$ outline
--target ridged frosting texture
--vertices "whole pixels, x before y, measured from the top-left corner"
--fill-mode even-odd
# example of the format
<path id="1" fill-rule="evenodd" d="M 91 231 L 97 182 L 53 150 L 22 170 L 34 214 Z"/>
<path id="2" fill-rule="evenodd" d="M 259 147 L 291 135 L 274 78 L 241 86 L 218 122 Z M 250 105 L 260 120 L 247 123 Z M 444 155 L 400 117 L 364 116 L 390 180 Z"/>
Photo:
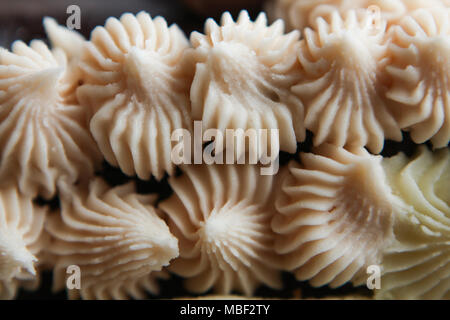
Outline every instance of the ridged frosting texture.
<path id="1" fill-rule="evenodd" d="M 334 11 L 339 12 L 341 15 L 350 10 L 356 10 L 358 14 L 363 14 L 373 8 L 372 14 L 377 15 L 382 19 L 387 21 L 388 25 L 393 25 L 406 15 L 418 8 L 428 8 L 437 7 L 442 8 L 450 6 L 449 0 L 272 0 L 267 3 L 266 8 L 271 19 L 283 19 L 286 23 L 287 28 L 290 30 L 294 29 L 301 30 L 306 27 L 316 26 L 317 18 L 322 17 L 328 20 Z"/>
<path id="2" fill-rule="evenodd" d="M 190 115 L 189 88 L 191 82 L 190 67 L 184 63 L 184 54 L 189 45 L 188 41 L 183 32 L 175 25 L 168 27 L 166 22 L 161 16 L 153 19 L 145 11 L 134 16 L 126 13 L 119 19 L 109 18 L 104 27 L 98 27 L 92 31 L 90 42 L 86 45 L 81 65 L 84 74 L 83 85 L 76 91 L 80 101 L 91 110 L 90 129 L 101 151 L 109 163 L 120 168 L 127 175 L 136 175 L 142 179 L 147 179 L 152 175 L 159 179 L 167 172 L 170 176 L 175 171 L 170 157 L 171 145 L 171 135 L 174 129 L 191 128 Z"/>
<path id="3" fill-rule="evenodd" d="M 38 290 L 41 283 L 40 274 L 36 274 L 36 276 L 31 276 L 28 274 L 23 274 L 19 277 L 8 280 L 0 280 L 0 300 L 12 300 L 16 298 L 20 289 L 28 291 L 33 291 Z"/>
<path id="4" fill-rule="evenodd" d="M 304 35 L 298 55 L 303 71 L 301 81 L 291 90 L 300 97 L 305 107 L 305 126 L 314 133 L 313 145 L 319 145 L 325 142 L 340 146 L 356 147 L 367 146 L 373 153 L 378 153 L 383 149 L 385 137 L 397 141 L 402 139 L 400 128 L 389 111 L 382 97 L 383 83 L 382 70 L 387 61 L 387 40 L 385 34 L 385 23 L 374 27 L 370 14 L 358 19 L 355 11 L 351 11 L 343 18 L 335 11 L 329 24 L 321 17 L 317 22 L 317 29 L 305 29 Z"/>
<path id="5" fill-rule="evenodd" d="M 78 294 L 85 299 L 107 299 L 138 298 L 142 297 L 142 289 L 149 285 L 153 271 L 160 271 L 163 266 L 167 266 L 172 259 L 178 256 L 178 241 L 170 232 L 165 222 L 159 216 L 159 212 L 152 206 L 156 198 L 152 195 L 140 195 L 136 193 L 134 184 L 130 183 L 113 188 L 109 187 L 98 177 L 90 183 L 89 188 L 80 186 L 70 186 L 61 181 L 61 213 L 49 217 L 46 227 L 53 240 L 49 250 L 55 256 L 54 281 L 54 290 L 65 289 L 66 279 L 66 268 L 71 265 L 79 265 L 81 273 L 81 290 L 70 294 L 73 296 Z"/>
<path id="6" fill-rule="evenodd" d="M 192 55 L 196 66 L 194 79 L 191 89 L 192 115 L 195 120 L 202 120 L 203 129 L 216 128 L 223 132 L 227 129 L 279 129 L 279 140 L 274 146 L 269 138 L 268 147 L 293 153 L 296 149 L 296 141 L 304 141 L 305 133 L 303 125 L 303 107 L 299 99 L 290 93 L 290 88 L 299 78 L 299 67 L 295 57 L 299 46 L 299 35 L 297 31 L 284 35 L 283 21 L 278 21 L 268 26 L 265 14 L 261 13 L 255 21 L 251 21 L 246 11 L 242 11 L 235 22 L 229 13 L 223 13 L 220 26 L 211 19 L 207 19 L 204 35 L 194 31 L 191 35 L 191 42 L 194 49 Z M 262 137 L 258 135 L 258 144 L 262 142 Z M 238 154 L 244 151 L 236 149 Z"/>
<path id="7" fill-rule="evenodd" d="M 389 179 L 389 183 L 395 195 L 403 206 L 398 211 L 394 231 L 396 242 L 386 251 L 382 265 L 383 275 L 381 279 L 381 290 L 377 291 L 376 298 L 389 299 L 450 299 L 450 154 L 449 148 L 433 152 L 422 146 L 417 154 L 411 160 L 402 154 L 382 160 Z"/>
<path id="8" fill-rule="evenodd" d="M 136 299 L 142 300 L 147 298 L 149 294 L 154 295 L 158 295 L 160 291 L 160 287 L 158 281 L 161 279 L 165 280 L 169 278 L 169 273 L 164 270 L 160 271 L 155 271 L 145 275 L 138 278 L 131 279 L 123 283 L 118 282 L 110 287 L 108 289 L 111 295 L 110 297 L 116 300 L 126 300 L 131 298 Z M 104 298 L 110 298 L 107 294 Z"/>
<path id="9" fill-rule="evenodd" d="M 422 143 L 430 139 L 434 147 L 439 148 L 447 146 L 450 138 L 450 9 L 419 9 L 403 19 L 399 25 L 392 28 L 391 42 L 389 49 L 391 60 L 386 70 L 391 79 L 392 83 L 386 95 L 393 102 L 390 108 L 395 115 L 401 127 L 411 132 L 412 139 L 417 143 Z"/>
<path id="10" fill-rule="evenodd" d="M 277 234 L 275 245 L 276 252 L 283 255 L 285 269 L 294 273 L 299 280 L 309 280 L 313 286 L 328 285 L 333 288 L 340 286 L 349 281 L 358 286 L 367 280 L 366 268 L 371 265 L 380 263 L 382 251 L 391 243 L 393 221 L 391 191 L 387 184 L 381 163 L 383 157 L 370 155 L 364 148 L 355 149 L 351 152 L 325 143 L 310 153 L 300 153 L 301 165 L 291 161 L 290 172 L 283 181 L 282 190 L 275 203 L 279 213 L 273 217 L 272 228 Z"/>
<path id="11" fill-rule="evenodd" d="M 270 221 L 274 213 L 273 201 L 277 183 L 274 176 L 261 176 L 258 166 L 244 165 L 204 165 L 202 166 L 183 166 L 183 176 L 170 178 L 170 184 L 174 191 L 174 195 L 160 203 L 159 207 L 167 214 L 169 228 L 179 240 L 180 256 L 172 262 L 168 269 L 181 277 L 187 278 L 185 283 L 187 290 L 200 294 L 212 289 L 219 294 L 227 294 L 235 290 L 250 296 L 258 286 L 264 284 L 273 288 L 282 288 L 279 273 L 279 259 L 273 250 L 273 233 L 270 228 Z"/>
<path id="12" fill-rule="evenodd" d="M 47 237 L 44 231 L 44 222 L 47 212 L 47 207 L 39 207 L 33 203 L 33 199 L 20 193 L 15 186 L 0 189 L 0 299 L 11 299 L 15 297 L 17 290 L 23 282 L 37 280 L 38 276 L 37 267 L 39 263 L 39 255 L 47 244 Z"/>
<path id="13" fill-rule="evenodd" d="M 58 48 L 64 51 L 69 61 L 75 60 L 77 64 L 82 55 L 84 45 L 86 41 L 82 35 L 74 30 L 71 30 L 61 25 L 59 25 L 55 19 L 48 17 L 44 17 L 43 22 L 44 28 L 48 38 L 53 48 Z"/>
<path id="14" fill-rule="evenodd" d="M 128 300 L 132 299 L 137 300 L 144 300 L 149 298 L 149 296 L 157 296 L 160 291 L 159 280 L 167 280 L 170 276 L 168 272 L 164 270 L 160 271 L 153 271 L 142 276 L 138 277 L 132 277 L 123 281 L 111 282 L 110 284 L 106 285 L 100 289 L 90 289 L 88 293 L 77 291 L 79 290 L 69 290 L 68 295 L 70 299 L 78 299 L 82 296 L 84 299 L 109 300 Z"/>
<path id="15" fill-rule="evenodd" d="M 63 51 L 59 49 L 51 50 L 41 41 L 34 40 L 29 46 L 17 40 L 13 45 L 12 52 L 0 47 L 0 185 L 18 184 L 22 193 L 33 196 L 39 194 L 49 199 L 55 194 L 56 181 L 61 175 L 73 182 L 80 178 L 80 171 L 85 178 L 93 174 L 94 170 L 101 160 L 101 156 L 87 128 L 85 110 L 79 105 L 75 95 L 75 90 L 78 83 L 78 73 L 72 70 Z"/>

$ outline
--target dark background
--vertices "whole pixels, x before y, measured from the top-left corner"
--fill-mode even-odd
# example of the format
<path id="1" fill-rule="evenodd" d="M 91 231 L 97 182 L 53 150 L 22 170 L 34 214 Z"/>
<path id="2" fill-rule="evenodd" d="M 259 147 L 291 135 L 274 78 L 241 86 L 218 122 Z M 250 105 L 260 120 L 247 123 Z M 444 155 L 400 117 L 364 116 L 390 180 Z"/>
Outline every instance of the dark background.
<path id="1" fill-rule="evenodd" d="M 65 11 L 69 5 L 77 4 L 81 9 L 81 32 L 87 39 L 94 26 L 103 25 L 106 19 L 111 16 L 118 17 L 125 12 L 137 13 L 142 10 L 149 12 L 152 17 L 160 15 L 166 18 L 169 24 L 176 23 L 184 30 L 187 36 L 193 31 L 203 31 L 203 25 L 206 17 L 210 16 L 218 20 L 222 12 L 226 10 L 230 10 L 235 18 L 240 9 L 247 9 L 253 19 L 262 9 L 262 0 L 224 0 L 219 1 L 205 0 L 109 0 L 0 0 L 0 46 L 4 47 L 9 49 L 12 42 L 19 39 L 27 43 L 34 39 L 45 39 L 45 34 L 42 25 L 42 17 L 49 16 L 56 18 L 60 24 L 65 24 L 68 15 Z M 328 296 L 340 296 L 352 293 L 366 296 L 370 296 L 371 292 L 363 287 L 354 288 L 349 284 L 337 289 L 332 290 L 326 287 L 318 288 L 313 288 L 305 282 L 296 281 L 292 274 L 284 273 L 283 277 L 285 285 L 283 291 L 278 291 L 263 287 L 257 290 L 254 296 L 285 298 L 301 297 L 306 298 L 320 298 Z M 137 180 L 139 192 L 146 193 L 159 192 L 161 199 L 169 196 L 171 191 L 166 178 L 160 182 L 152 181 L 140 181 L 135 178 L 126 177 L 117 169 L 111 167 L 105 163 L 102 171 L 98 173 L 106 179 L 112 186 L 124 183 L 132 179 Z M 34 292 L 20 291 L 17 299 L 66 299 L 65 292 L 53 294 L 51 290 L 51 272 L 44 272 L 41 288 Z M 161 291 L 158 298 L 186 297 L 190 294 L 184 290 L 180 278 L 174 276 L 169 280 L 160 280 Z M 410 155 L 417 149 L 406 134 L 403 143 L 387 142 L 382 154 L 386 156 L 391 156 L 401 150 Z M 311 134 L 307 140 L 299 146 L 298 150 L 307 151 L 311 148 Z M 281 164 L 285 163 L 296 156 L 283 153 L 281 157 Z M 49 203 L 54 207 L 58 207 L 58 198 Z M 43 199 L 38 202 L 44 203 Z"/>
<path id="2" fill-rule="evenodd" d="M 28 42 L 36 38 L 45 38 L 42 22 L 43 17 L 48 16 L 56 18 L 60 24 L 64 24 L 69 16 L 66 12 L 68 5 L 78 5 L 81 10 L 81 33 L 88 38 L 91 31 L 96 25 L 102 25 L 109 16 L 120 17 L 121 13 L 130 12 L 135 14 L 142 10 L 149 12 L 153 18 L 160 15 L 167 19 L 168 24 L 177 23 L 188 35 L 192 30 L 202 31 L 205 17 L 219 18 L 221 13 L 226 10 L 235 13 L 244 8 L 248 9 L 253 16 L 262 9 L 263 0 L 152 0 L 0 0 L 0 46 L 9 47 L 12 41 L 19 39 Z"/>

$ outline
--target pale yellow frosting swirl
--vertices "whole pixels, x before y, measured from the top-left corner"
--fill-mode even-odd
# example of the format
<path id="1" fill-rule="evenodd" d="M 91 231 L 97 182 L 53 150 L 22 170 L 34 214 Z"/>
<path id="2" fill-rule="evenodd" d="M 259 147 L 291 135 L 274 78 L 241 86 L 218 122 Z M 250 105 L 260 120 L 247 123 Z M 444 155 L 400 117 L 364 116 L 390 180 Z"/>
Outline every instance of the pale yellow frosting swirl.
<path id="1" fill-rule="evenodd" d="M 397 211 L 394 232 L 396 241 L 385 253 L 382 264 L 383 274 L 381 281 L 381 288 L 376 294 L 376 298 L 389 299 L 450 299 L 450 152 L 449 148 L 432 152 L 422 145 L 417 155 L 412 159 L 408 159 L 403 153 L 383 160 L 383 165 L 386 171 L 389 183 L 399 203 Z"/>

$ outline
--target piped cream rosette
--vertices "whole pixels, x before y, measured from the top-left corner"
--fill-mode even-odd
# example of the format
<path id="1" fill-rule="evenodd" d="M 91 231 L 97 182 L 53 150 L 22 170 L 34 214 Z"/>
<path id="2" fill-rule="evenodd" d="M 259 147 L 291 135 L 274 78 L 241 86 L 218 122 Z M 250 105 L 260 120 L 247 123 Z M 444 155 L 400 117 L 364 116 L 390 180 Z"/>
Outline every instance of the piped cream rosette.
<path id="1" fill-rule="evenodd" d="M 182 167 L 183 175 L 179 177 L 172 177 L 169 181 L 175 193 L 169 198 L 158 205 L 167 215 L 169 228 L 179 241 L 180 256 L 169 265 L 169 271 L 186 278 L 185 285 L 189 291 L 200 294 L 212 289 L 219 294 L 228 294 L 235 290 L 250 296 L 258 286 L 264 284 L 273 288 L 281 288 L 280 267 L 280 260 L 273 250 L 274 235 L 270 227 L 270 222 L 275 211 L 273 204 L 277 188 L 277 176 L 260 175 L 259 165 L 193 165 Z"/>
<path id="2" fill-rule="evenodd" d="M 80 296 L 84 299 L 105 299 L 142 298 L 144 288 L 155 289 L 152 283 L 153 272 L 158 272 L 174 258 L 178 256 L 178 241 L 170 232 L 165 222 L 160 218 L 158 210 L 153 207 L 155 199 L 154 195 L 140 195 L 135 192 L 135 185 L 131 183 L 111 188 L 99 178 L 91 182 L 89 186 L 71 186 L 62 181 L 60 185 L 61 195 L 61 214 L 49 217 L 46 228 L 54 240 L 48 251 L 55 257 L 54 280 L 54 290 L 60 290 L 66 287 L 67 276 L 66 272 L 68 267 L 74 265 L 80 268 L 81 281 L 79 290 L 69 290 L 70 297 Z"/>
<path id="3" fill-rule="evenodd" d="M 166 171 L 171 176 L 174 172 L 174 166 L 171 160 L 171 147 L 175 144 L 171 140 L 172 132 L 177 129 L 191 129 L 189 91 L 192 78 L 189 71 L 192 67 L 184 62 L 185 52 L 189 47 L 189 43 L 183 32 L 175 25 L 168 27 L 163 17 L 152 18 L 145 11 L 135 15 L 125 14 L 119 19 L 109 18 L 104 27 L 98 27 L 93 30 L 90 41 L 85 45 L 81 66 L 83 73 L 83 84 L 77 91 L 78 98 L 91 111 L 90 129 L 103 155 L 110 164 L 118 167 L 126 174 L 130 176 L 136 175 L 140 178 L 146 180 L 153 174 L 159 181 Z"/>
<path id="4" fill-rule="evenodd" d="M 350 281 L 355 285 L 364 284 L 367 278 L 367 266 L 380 263 L 383 251 L 393 240 L 393 197 L 382 166 L 382 157 L 369 154 L 364 148 L 354 148 L 352 152 L 325 143 L 310 153 L 300 153 L 301 165 L 291 161 L 290 172 L 283 181 L 282 190 L 277 199 L 276 206 L 279 212 L 273 219 L 272 228 L 276 233 L 275 251 L 284 257 L 285 269 L 294 273 L 299 280 L 309 280 L 313 286 L 328 285 L 334 289 Z"/>
<path id="5" fill-rule="evenodd" d="M 430 139 L 434 147 L 439 148 L 446 147 L 450 140 L 450 8 L 436 9 L 422 9 L 415 11 L 409 16 L 405 17 L 398 26 L 394 26 L 391 30 L 391 43 L 389 47 L 390 62 L 385 69 L 390 78 L 391 84 L 386 96 L 390 99 L 390 110 L 395 116 L 401 128 L 410 131 L 413 142 L 422 143 Z"/>
<path id="6" fill-rule="evenodd" d="M 305 131 L 303 124 L 303 107 L 300 100 L 290 92 L 290 87 L 300 79 L 299 66 L 296 56 L 299 46 L 299 32 L 284 34 L 284 26 L 281 20 L 269 26 L 264 12 L 260 14 L 255 21 L 251 21 L 246 11 L 242 11 L 235 22 L 229 13 L 223 13 L 220 25 L 210 19 L 206 20 L 205 35 L 194 31 L 190 37 L 193 48 L 192 54 L 196 69 L 191 91 L 192 115 L 194 120 L 201 120 L 203 130 L 218 129 L 226 138 L 226 130 L 254 130 L 256 137 L 256 143 L 235 143 L 229 152 L 235 152 L 237 159 L 247 152 L 251 152 L 259 158 L 267 149 L 272 154 L 278 154 L 279 150 L 293 153 L 296 149 L 297 141 L 304 141 Z M 276 139 L 269 137 L 271 130 L 279 130 Z"/>

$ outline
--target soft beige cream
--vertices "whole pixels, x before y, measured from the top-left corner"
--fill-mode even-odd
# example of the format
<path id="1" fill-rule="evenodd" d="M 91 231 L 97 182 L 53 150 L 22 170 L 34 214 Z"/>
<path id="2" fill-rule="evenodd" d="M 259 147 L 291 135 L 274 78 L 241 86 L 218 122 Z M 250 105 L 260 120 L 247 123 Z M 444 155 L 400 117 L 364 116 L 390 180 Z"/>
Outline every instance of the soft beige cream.
<path id="1" fill-rule="evenodd" d="M 62 181 L 60 185 L 61 195 L 61 213 L 49 217 L 46 228 L 53 239 L 49 252 L 54 255 L 55 262 L 54 273 L 54 290 L 64 289 L 66 285 L 66 268 L 71 265 L 79 265 L 81 272 L 81 289 L 69 294 L 72 298 L 78 294 L 85 299 L 101 299 L 142 298 L 142 287 L 152 289 L 151 271 L 160 271 L 163 266 L 167 266 L 172 259 L 178 256 L 178 241 L 170 232 L 166 224 L 159 216 L 159 212 L 153 206 L 156 196 L 136 194 L 133 182 L 110 189 L 99 177 L 91 182 L 89 186 L 71 186 Z"/>
<path id="2" fill-rule="evenodd" d="M 159 294 L 160 290 L 159 280 L 167 280 L 170 276 L 168 272 L 164 270 L 160 271 L 153 271 L 142 276 L 131 277 L 125 280 L 113 281 L 106 285 L 97 285 L 84 292 L 76 290 L 69 290 L 68 294 L 70 299 L 75 300 L 81 297 L 85 299 L 96 300 L 128 300 L 132 299 L 137 300 L 145 300 L 152 296 L 156 296 Z"/>
<path id="3" fill-rule="evenodd" d="M 301 30 L 306 27 L 315 27 L 317 22 L 317 18 L 321 17 L 326 19 L 330 18 L 332 13 L 336 11 L 341 14 L 345 14 L 350 10 L 355 10 L 359 14 L 365 14 L 368 10 L 372 10 L 372 13 L 384 20 L 390 25 L 395 25 L 403 17 L 418 8 L 426 8 L 450 6 L 449 0 L 271 0 L 266 5 L 266 9 L 271 20 L 279 19 L 283 19 L 286 23 L 288 30 L 296 29 Z"/>
<path id="4" fill-rule="evenodd" d="M 43 21 L 44 28 L 48 37 L 53 48 L 57 48 L 62 49 L 65 53 L 69 60 L 79 60 L 82 54 L 84 45 L 86 41 L 82 35 L 75 31 L 67 28 L 58 24 L 55 19 L 49 17 L 45 17 Z"/>
<path id="5" fill-rule="evenodd" d="M 51 50 L 43 41 L 15 42 L 11 51 L 0 48 L 0 299 L 13 299 L 21 289 L 37 290 L 43 270 L 53 269 L 55 291 L 66 289 L 70 299 L 146 299 L 148 294 L 159 296 L 159 282 L 175 274 L 183 278 L 189 292 L 200 295 L 214 290 L 220 299 L 237 292 L 251 298 L 259 286 L 282 289 L 281 272 L 286 271 L 314 286 L 366 285 L 372 264 L 382 267 L 381 289 L 374 291 L 377 299 L 450 299 L 450 65 L 450 0 L 275 0 L 270 3 L 274 15 L 285 18 L 290 33 L 286 33 L 282 19 L 268 25 L 264 12 L 253 21 L 245 10 L 234 20 L 229 13 L 223 14 L 220 23 L 208 19 L 203 33 L 193 32 L 189 40 L 176 25 L 168 26 L 163 17 L 153 18 L 145 12 L 107 19 L 105 26 L 95 28 L 89 41 L 50 18 L 43 19 Z M 238 157 L 250 151 L 249 162 L 270 153 L 302 151 L 289 166 L 283 166 L 286 155 L 281 153 L 281 171 L 275 176 L 264 176 L 261 165 L 182 165 L 176 169 L 176 151 L 180 151 L 176 129 L 193 131 L 193 120 L 201 120 L 204 134 L 221 140 L 218 132 L 234 128 L 233 137 L 246 133 L 249 142 L 232 146 Z M 98 176 L 112 173 L 141 179 L 146 189 L 153 178 L 164 181 L 167 174 L 173 193 L 157 206 L 156 195 L 140 195 L 134 182 L 112 187 Z M 386 140 L 402 141 L 402 130 L 408 131 L 415 143 L 431 142 L 433 152 L 423 145 L 411 159 L 402 154 L 387 159 L 380 156 Z M 68 267 L 80 266 L 81 290 L 68 288 Z M 60 207 L 52 213 L 35 203 L 36 197 L 60 200 Z M 120 170 L 98 170 L 103 159 Z M 279 139 L 270 140 L 272 131 L 263 132 L 258 129 L 279 129 Z M 294 298 L 301 298 L 301 287 L 289 288 Z M 305 142 L 306 130 L 312 131 L 313 146 Z M 211 144 L 202 155 L 205 162 L 210 162 Z M 385 153 L 399 149 L 389 142 Z M 215 146 L 216 161 L 220 159 L 220 144 Z M 418 146 L 407 143 L 408 150 Z"/>
<path id="6" fill-rule="evenodd" d="M 371 265 L 380 263 L 383 250 L 392 241 L 393 212 L 391 191 L 387 183 L 381 162 L 383 157 L 370 155 L 363 147 L 349 151 L 325 143 L 310 153 L 300 153 L 301 165 L 291 161 L 290 172 L 283 181 L 282 190 L 276 202 L 276 206 L 279 212 L 272 220 L 272 229 L 277 233 L 275 249 L 278 253 L 284 255 L 284 267 L 295 274 L 298 280 L 309 280 L 313 286 L 328 285 L 333 288 L 340 286 L 349 281 L 356 285 L 365 284 L 367 277 L 366 268 Z"/>
<path id="7" fill-rule="evenodd" d="M 192 54 L 196 67 L 194 80 L 191 89 L 192 115 L 195 120 L 202 120 L 203 129 L 215 128 L 223 132 L 227 129 L 279 129 L 279 139 L 274 146 L 269 138 L 268 149 L 295 152 L 297 141 L 303 141 L 305 136 L 303 121 L 303 107 L 299 99 L 290 93 L 290 87 L 299 80 L 299 67 L 296 56 L 299 46 L 299 32 L 284 34 L 283 22 L 279 21 L 268 26 L 265 14 L 261 13 L 255 21 L 251 21 L 246 11 L 242 11 L 235 23 L 229 13 L 223 13 L 220 26 L 210 19 L 205 24 L 205 35 L 195 32 L 191 34 L 191 40 L 194 50 Z M 245 150 L 236 150 L 239 155 Z M 262 138 L 258 137 L 258 145 Z"/>
<path id="8" fill-rule="evenodd" d="M 191 128 L 189 90 L 191 81 L 190 66 L 184 63 L 184 55 L 189 43 L 183 32 L 175 25 L 168 27 L 163 17 L 153 19 L 144 11 L 137 15 L 125 14 L 119 19 L 109 18 L 104 27 L 97 27 L 92 32 L 90 42 L 85 45 L 81 66 L 83 73 L 83 85 L 76 91 L 81 103 L 89 108 L 92 115 L 90 122 L 90 129 L 103 155 L 110 164 L 117 166 L 129 176 L 137 175 L 140 179 L 149 179 L 151 174 L 160 180 L 166 171 L 170 176 L 175 170 L 170 158 L 172 145 L 171 136 L 174 129 Z"/>
<path id="9" fill-rule="evenodd" d="M 11 299 L 15 297 L 18 288 L 26 283 L 37 282 L 38 278 L 38 272 L 36 267 L 40 264 L 39 255 L 48 244 L 48 237 L 44 231 L 44 223 L 47 213 L 47 207 L 39 207 L 34 203 L 32 198 L 21 194 L 16 187 L 12 186 L 0 189 L 0 299 Z"/>
<path id="10" fill-rule="evenodd" d="M 390 62 L 385 71 L 389 75 L 391 84 L 386 95 L 391 100 L 390 109 L 403 129 L 410 131 L 412 139 L 417 143 L 422 143 L 430 139 L 434 147 L 438 148 L 447 147 L 450 137 L 450 9 L 421 9 L 414 12 L 409 16 L 404 18 L 398 26 L 392 27 L 391 43 L 389 47 Z"/>
<path id="11" fill-rule="evenodd" d="M 233 289 L 250 297 L 258 286 L 264 284 L 273 288 L 281 288 L 281 281 L 278 269 L 280 264 L 279 258 L 273 251 L 273 233 L 270 228 L 270 221 L 275 211 L 273 205 L 277 182 L 275 176 L 260 176 L 259 166 L 245 165 L 196 165 L 183 167 L 183 176 L 170 178 L 170 184 L 175 192 L 170 198 L 160 203 L 160 208 L 167 214 L 170 230 L 179 239 L 180 256 L 169 265 L 169 270 L 185 278 L 187 290 L 199 294 L 213 288 L 217 294 L 229 294 Z"/>
<path id="12" fill-rule="evenodd" d="M 75 97 L 75 90 L 78 82 L 77 73 L 68 67 L 67 58 L 63 51 L 57 48 L 52 51 L 41 41 L 33 41 L 29 47 L 22 42 L 18 41 L 13 44 L 12 53 L 0 47 L 0 185 L 8 185 L 17 182 L 22 193 L 32 196 L 41 195 L 49 199 L 56 193 L 56 180 L 62 176 L 73 182 L 80 178 L 85 179 L 91 175 L 102 159 L 86 127 L 85 111 L 78 103 Z"/>
<path id="13" fill-rule="evenodd" d="M 314 133 L 314 145 L 319 145 L 326 142 L 340 147 L 345 146 L 354 147 L 367 146 L 373 153 L 379 153 L 384 145 L 384 139 L 390 139 L 400 141 L 402 137 L 400 129 L 394 118 L 387 109 L 385 102 L 382 98 L 383 86 L 383 77 L 381 73 L 387 60 L 387 40 L 385 32 L 386 23 L 374 26 L 370 15 L 365 15 L 361 18 L 357 17 L 356 12 L 350 10 L 344 20 L 335 10 L 330 23 L 321 18 L 317 22 L 317 30 L 305 29 L 305 38 L 297 55 L 303 69 L 301 81 L 291 89 L 303 101 L 305 108 L 305 126 Z"/>

